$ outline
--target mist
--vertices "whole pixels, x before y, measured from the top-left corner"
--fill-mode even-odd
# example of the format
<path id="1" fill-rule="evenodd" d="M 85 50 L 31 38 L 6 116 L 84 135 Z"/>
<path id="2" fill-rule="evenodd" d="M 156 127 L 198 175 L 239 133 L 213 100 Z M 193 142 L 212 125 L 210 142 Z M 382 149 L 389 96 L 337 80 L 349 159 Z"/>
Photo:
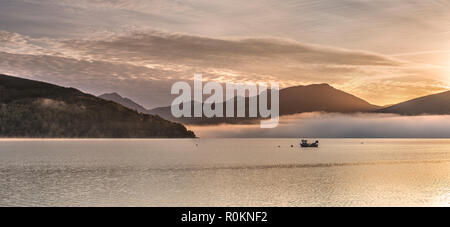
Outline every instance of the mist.
<path id="1" fill-rule="evenodd" d="M 281 117 L 279 126 L 273 129 L 260 129 L 259 124 L 251 125 L 240 125 L 188 126 L 189 129 L 194 131 L 198 137 L 203 138 L 450 138 L 450 115 L 440 116 L 403 116 L 391 114 L 361 114 L 313 113 L 305 113 L 289 116 Z"/>

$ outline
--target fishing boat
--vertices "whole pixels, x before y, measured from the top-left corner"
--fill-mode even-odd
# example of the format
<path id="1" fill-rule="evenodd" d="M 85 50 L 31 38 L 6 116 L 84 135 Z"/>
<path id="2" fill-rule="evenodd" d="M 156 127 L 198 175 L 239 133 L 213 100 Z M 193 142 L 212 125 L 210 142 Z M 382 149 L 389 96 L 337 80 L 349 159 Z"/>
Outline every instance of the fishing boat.
<path id="1" fill-rule="evenodd" d="M 319 141 L 315 141 L 314 143 L 308 143 L 308 140 L 302 140 L 301 144 L 299 145 L 302 147 L 312 147 L 316 148 L 319 147 Z"/>

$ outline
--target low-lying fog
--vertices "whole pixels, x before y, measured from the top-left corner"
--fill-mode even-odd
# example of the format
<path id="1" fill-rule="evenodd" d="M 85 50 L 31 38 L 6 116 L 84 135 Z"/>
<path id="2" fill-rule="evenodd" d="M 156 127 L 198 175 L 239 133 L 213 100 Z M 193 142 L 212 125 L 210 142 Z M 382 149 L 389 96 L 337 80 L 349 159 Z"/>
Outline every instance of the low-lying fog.
<path id="1" fill-rule="evenodd" d="M 194 131 L 198 137 L 203 138 L 225 137 L 244 138 L 264 137 L 265 138 L 369 138 L 450 138 L 450 115 L 444 116 L 402 116 L 390 114 L 359 114 L 315 113 L 305 113 L 296 115 L 282 117 L 278 127 L 273 129 L 261 129 L 259 123 L 254 125 L 240 125 L 188 126 L 189 129 Z"/>

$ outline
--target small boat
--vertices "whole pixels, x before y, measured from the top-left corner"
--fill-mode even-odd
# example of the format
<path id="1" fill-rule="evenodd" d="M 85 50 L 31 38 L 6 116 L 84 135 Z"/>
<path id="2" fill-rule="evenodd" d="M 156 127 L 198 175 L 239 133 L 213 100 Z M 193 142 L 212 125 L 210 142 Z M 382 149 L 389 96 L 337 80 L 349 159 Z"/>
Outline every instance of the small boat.
<path id="1" fill-rule="evenodd" d="M 312 147 L 316 148 L 319 147 L 319 141 L 315 141 L 314 143 L 308 143 L 308 141 L 306 140 L 302 140 L 301 144 L 299 145 L 302 147 Z"/>

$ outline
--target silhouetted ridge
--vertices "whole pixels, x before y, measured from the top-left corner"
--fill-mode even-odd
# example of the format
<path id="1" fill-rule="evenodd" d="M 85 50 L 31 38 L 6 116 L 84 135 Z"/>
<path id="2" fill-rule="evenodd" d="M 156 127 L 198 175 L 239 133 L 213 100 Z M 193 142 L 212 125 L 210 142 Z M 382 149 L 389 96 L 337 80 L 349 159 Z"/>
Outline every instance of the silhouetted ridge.
<path id="1" fill-rule="evenodd" d="M 187 130 L 183 125 L 170 122 L 159 117 L 136 112 L 113 102 L 104 100 L 88 94 L 83 93 L 73 88 L 66 88 L 46 83 L 9 76 L 0 75 L 0 137 L 33 137 L 45 138 L 49 137 L 68 138 L 140 138 L 163 137 L 195 137 L 194 133 Z"/>
<path id="2" fill-rule="evenodd" d="M 104 99 L 105 100 L 112 101 L 126 107 L 130 109 L 135 110 L 141 113 L 145 113 L 148 111 L 144 107 L 138 104 L 132 100 L 127 98 L 123 97 L 117 93 L 113 92 L 115 93 L 111 93 L 103 94 L 97 97 Z"/>
<path id="3" fill-rule="evenodd" d="M 404 115 L 423 115 L 427 114 L 434 115 L 446 115 L 450 114 L 450 91 L 418 98 L 395 105 L 385 108 L 379 111 L 383 113 L 392 113 Z"/>
<path id="4" fill-rule="evenodd" d="M 324 83 L 325 84 L 316 84 L 305 86 L 299 86 L 291 87 L 280 90 L 280 115 L 286 115 L 310 112 L 333 112 L 346 113 L 367 112 L 371 112 L 379 109 L 380 107 L 369 103 L 366 101 L 355 96 L 334 88 L 328 84 Z M 174 118 L 171 114 L 171 106 L 167 107 L 161 107 L 150 110 L 149 113 L 158 115 L 167 119 L 188 124 L 208 124 L 231 123 L 237 124 L 240 123 L 246 123 L 255 119 L 246 117 L 242 118 Z M 248 98 L 246 98 L 246 116 L 248 116 Z M 193 110 L 193 102 L 190 103 L 186 103 L 185 105 L 191 105 Z M 270 90 L 268 94 L 270 106 Z M 236 112 L 236 98 L 235 99 L 235 114 Z M 228 105 L 229 101 L 227 101 L 225 106 Z"/>
<path id="5" fill-rule="evenodd" d="M 338 112 L 342 113 L 363 112 L 367 112 L 375 110 L 379 108 L 378 106 L 372 105 L 364 100 L 355 96 L 334 88 L 328 84 L 312 84 L 314 85 L 292 87 L 280 90 L 280 114 L 284 115 L 308 112 L 314 112 L 318 111 L 327 112 Z"/>

